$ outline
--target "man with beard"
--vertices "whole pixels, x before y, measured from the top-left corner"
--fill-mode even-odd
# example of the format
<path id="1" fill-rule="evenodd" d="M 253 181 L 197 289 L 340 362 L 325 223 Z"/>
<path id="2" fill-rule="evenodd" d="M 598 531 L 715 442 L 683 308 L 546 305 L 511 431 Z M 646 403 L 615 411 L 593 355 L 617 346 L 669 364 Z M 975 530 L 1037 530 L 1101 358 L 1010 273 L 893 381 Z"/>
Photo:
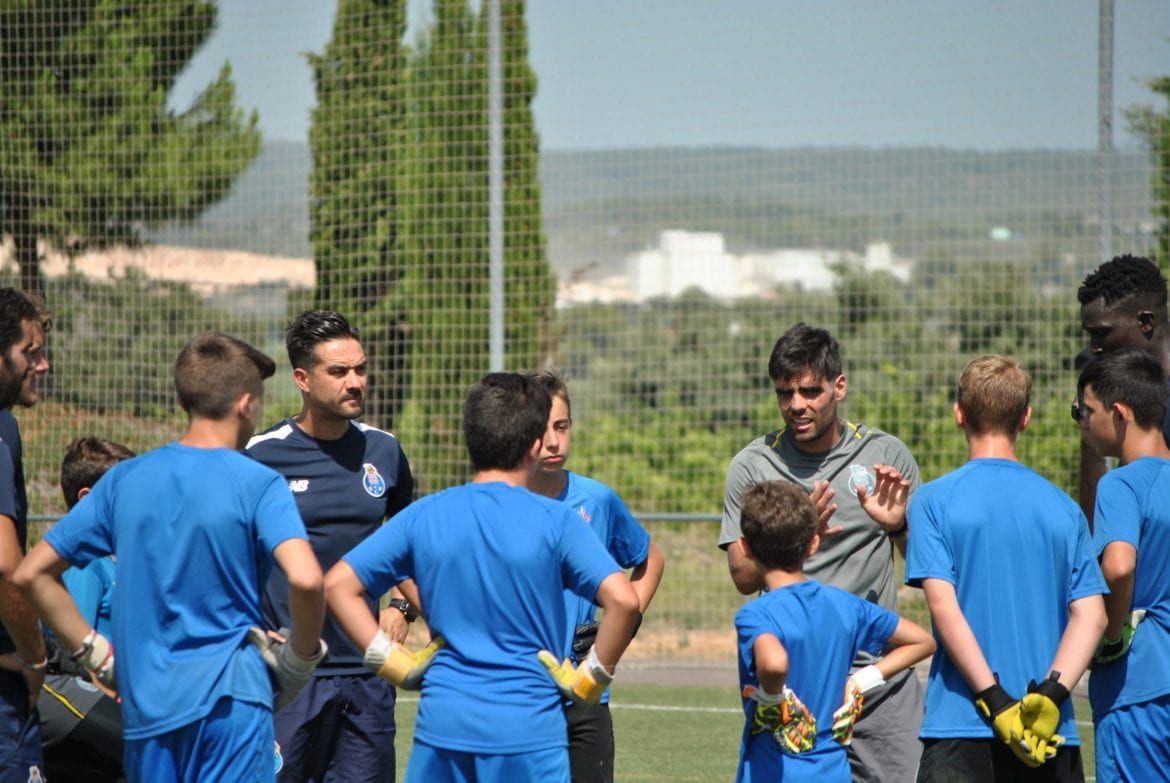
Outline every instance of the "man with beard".
<path id="1" fill-rule="evenodd" d="M 367 378 L 367 359 L 356 329 L 338 312 L 314 310 L 301 313 L 288 328 L 286 343 L 294 380 L 302 395 L 302 411 L 250 440 L 246 453 L 285 476 L 293 493 L 321 567 L 325 571 L 411 501 L 413 480 L 407 460 L 393 434 L 354 421 L 362 415 Z M 395 780 L 394 688 L 363 666 L 364 650 L 356 648 L 329 617 L 322 634 L 331 651 L 311 681 L 289 705 L 275 715 L 279 781 L 333 781 L 355 783 Z M 378 613 L 377 597 L 370 597 L 370 608 L 391 641 L 404 642 L 409 622 L 417 616 L 413 606 L 396 596 Z M 282 574 L 275 572 L 266 590 L 265 611 L 272 629 L 287 625 L 288 615 Z"/>
<path id="2" fill-rule="evenodd" d="M 12 582 L 12 574 L 23 559 L 27 538 L 27 507 L 23 471 L 16 468 L 20 453 L 18 432 L 13 418 L 0 444 L 0 624 L 0 655 L 13 654 L 21 664 L 19 673 L 0 669 L 0 747 L 6 750 L 0 760 L 0 782 L 35 780 L 43 771 L 40 726 L 34 707 L 44 679 L 46 652 L 36 615 Z M 26 380 L 43 366 L 48 369 L 43 353 L 43 308 L 33 299 L 15 288 L 0 288 L 0 410 L 10 417 L 9 409 L 20 400 Z M 35 402 L 35 378 L 28 384 Z"/>
<path id="3" fill-rule="evenodd" d="M 890 434 L 839 418 L 838 407 L 848 393 L 838 343 L 827 330 L 799 323 L 782 335 L 773 347 L 768 367 L 785 427 L 753 440 L 733 458 L 728 470 L 719 546 L 727 552 L 729 571 L 738 590 L 746 596 L 766 588 L 759 573 L 741 546 L 740 501 L 746 486 L 778 479 L 796 483 L 809 493 L 818 511 L 821 546 L 805 563 L 804 570 L 809 577 L 847 591 L 896 612 L 896 586 L 893 562 L 894 547 L 905 553 L 909 493 L 920 484 L 918 466 L 904 444 Z M 912 669 L 900 673 L 867 695 L 847 752 L 854 781 L 903 781 L 913 779 L 921 749 L 918 732 L 923 710 L 922 691 Z M 854 662 L 854 672 L 873 663 L 876 658 L 862 652 Z"/>

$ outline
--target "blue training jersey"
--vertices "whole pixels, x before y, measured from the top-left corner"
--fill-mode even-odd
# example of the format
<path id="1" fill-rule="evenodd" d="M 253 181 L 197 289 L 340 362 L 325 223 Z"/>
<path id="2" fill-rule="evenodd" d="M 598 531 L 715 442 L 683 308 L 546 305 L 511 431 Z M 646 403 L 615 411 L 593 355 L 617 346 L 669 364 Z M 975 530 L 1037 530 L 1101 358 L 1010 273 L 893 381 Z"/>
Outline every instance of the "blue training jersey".
<path id="1" fill-rule="evenodd" d="M 1170 657 L 1170 573 L 1162 560 L 1170 551 L 1170 459 L 1144 457 L 1106 473 L 1098 483 L 1095 506 L 1093 544 L 1095 553 L 1100 557 L 1108 543 L 1125 542 L 1137 549 L 1132 608 L 1147 610 L 1146 616 L 1138 626 L 1127 654 L 1116 662 L 1094 665 L 1089 680 L 1089 693 L 1095 721 L 1114 709 L 1147 702 L 1170 693 L 1170 671 L 1166 668 Z"/>
<path id="2" fill-rule="evenodd" d="M 285 540 L 306 537 L 293 499 L 280 475 L 233 450 L 195 448 L 173 443 L 113 466 L 83 499 L 46 534 L 46 540 L 61 557 L 80 568 L 99 557 L 117 554 L 111 640 L 115 648 L 115 670 L 121 690 L 125 736 L 129 741 L 155 736 L 204 718 L 222 697 L 271 706 L 272 690 L 266 667 L 246 637 L 249 626 L 263 625 L 260 591 L 272 567 L 272 551 Z"/>
<path id="3" fill-rule="evenodd" d="M 539 650 L 560 651 L 566 637 L 567 619 L 562 595 L 566 587 L 591 600 L 603 580 L 621 569 L 575 513 L 564 504 L 503 483 L 469 483 L 436 493 L 412 504 L 344 557 L 369 593 L 380 594 L 407 578 L 415 579 L 432 633 L 443 636 L 448 645 L 437 653 L 423 680 L 414 740 L 433 747 L 469 753 L 520 753 L 567 747 L 567 730 L 559 692 L 537 656 Z"/>
<path id="4" fill-rule="evenodd" d="M 941 579 L 954 585 L 958 602 L 988 664 L 1006 691 L 1019 699 L 1030 681 L 1045 679 L 1068 622 L 1070 602 L 1108 591 L 1091 548 L 1087 521 L 1078 506 L 1066 493 L 1023 464 L 1009 459 L 973 459 L 958 469 L 921 487 L 910 499 L 906 583 L 918 587 L 928 578 Z M 974 695 L 935 632 L 938 647 L 929 674 L 921 738 L 992 738 L 991 726 L 974 705 Z M 1070 745 L 1079 745 L 1072 700 L 1063 705 L 1059 731 Z"/>
<path id="5" fill-rule="evenodd" d="M 330 441 L 311 438 L 290 418 L 250 440 L 245 453 L 284 476 L 295 499 L 311 543 L 323 571 L 327 572 L 343 555 L 380 527 L 383 522 L 410 503 L 414 481 L 406 458 L 393 434 L 362 424 L 352 422 L 342 438 Z M 329 656 L 315 672 L 318 676 L 368 674 L 362 663 L 364 651 L 357 649 L 329 614 L 321 635 L 329 646 Z M 287 577 L 277 569 L 267 584 L 264 594 L 264 610 L 268 626 L 274 629 L 289 625 Z M 368 596 L 371 612 L 377 613 L 377 594 Z"/>
<path id="6" fill-rule="evenodd" d="M 112 593 L 115 582 L 115 571 L 113 558 L 101 557 L 95 559 L 83 568 L 71 567 L 62 572 L 61 578 L 83 617 L 96 631 L 104 636 L 108 636 L 111 631 L 112 607 Z"/>
<path id="7" fill-rule="evenodd" d="M 858 651 L 877 656 L 898 625 L 899 615 L 838 588 L 807 580 L 769 591 L 739 609 L 735 615 L 740 686 L 759 685 L 754 658 L 754 642 L 763 634 L 775 635 L 788 653 L 790 667 L 786 683 L 817 720 L 817 735 L 813 750 L 797 755 L 784 753 L 768 731 L 753 735 L 751 729 L 756 702 L 743 698 L 745 719 L 737 781 L 768 782 L 786 780 L 827 782 L 851 780 L 845 747 L 832 739 L 833 713 L 843 704 L 846 680 Z"/>

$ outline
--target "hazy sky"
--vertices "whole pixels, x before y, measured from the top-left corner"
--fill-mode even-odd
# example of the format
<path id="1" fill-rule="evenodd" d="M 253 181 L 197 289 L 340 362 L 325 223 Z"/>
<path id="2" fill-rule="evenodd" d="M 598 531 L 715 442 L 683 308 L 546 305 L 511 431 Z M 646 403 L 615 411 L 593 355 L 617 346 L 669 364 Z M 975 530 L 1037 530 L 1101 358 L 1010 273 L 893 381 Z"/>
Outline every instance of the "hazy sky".
<path id="1" fill-rule="evenodd" d="M 849 145 L 884 146 L 935 145 L 956 148 L 1097 148 L 1097 0 L 581 0 L 528 0 L 530 59 L 540 82 L 534 110 L 545 149 L 678 145 L 755 145 L 773 147 Z M 331 33 L 336 0 L 220 0 L 219 29 L 180 83 L 174 98 L 179 106 L 207 83 L 225 59 L 232 62 L 241 104 L 258 112 L 267 139 L 306 139 L 309 113 L 316 99 L 303 52 L 322 51 Z M 1115 0 L 1114 107 L 1155 100 L 1140 80 L 1170 73 L 1170 4 L 1165 0 Z M 427 0 L 410 0 L 412 28 L 429 14 Z M 1134 147 L 1120 119 L 1113 124 L 1117 147 Z"/>

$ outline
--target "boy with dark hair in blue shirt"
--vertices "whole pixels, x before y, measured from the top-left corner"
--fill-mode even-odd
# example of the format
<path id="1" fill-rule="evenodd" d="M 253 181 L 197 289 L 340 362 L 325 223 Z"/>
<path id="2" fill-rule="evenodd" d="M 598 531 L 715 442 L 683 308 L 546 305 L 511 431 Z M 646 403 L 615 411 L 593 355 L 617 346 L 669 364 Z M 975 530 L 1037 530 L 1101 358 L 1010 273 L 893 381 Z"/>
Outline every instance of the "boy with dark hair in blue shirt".
<path id="1" fill-rule="evenodd" d="M 413 747 L 406 774 L 407 782 L 534 780 L 567 783 L 569 771 L 562 695 L 595 704 L 630 640 L 638 608 L 638 598 L 623 572 L 569 506 L 532 493 L 525 487 L 539 457 L 550 408 L 548 392 L 532 380 L 516 373 L 493 373 L 472 387 L 463 407 L 464 437 L 475 475 L 470 483 L 432 494 L 409 507 L 350 552 L 326 576 L 327 601 L 334 617 L 356 645 L 365 648 L 366 667 L 397 682 L 405 675 L 423 683 Z M 429 627 L 446 641 L 412 657 L 381 631 L 365 599 L 412 578 Z M 564 596 L 566 586 L 606 610 L 594 643 L 580 667 L 558 661 L 569 633 Z"/>

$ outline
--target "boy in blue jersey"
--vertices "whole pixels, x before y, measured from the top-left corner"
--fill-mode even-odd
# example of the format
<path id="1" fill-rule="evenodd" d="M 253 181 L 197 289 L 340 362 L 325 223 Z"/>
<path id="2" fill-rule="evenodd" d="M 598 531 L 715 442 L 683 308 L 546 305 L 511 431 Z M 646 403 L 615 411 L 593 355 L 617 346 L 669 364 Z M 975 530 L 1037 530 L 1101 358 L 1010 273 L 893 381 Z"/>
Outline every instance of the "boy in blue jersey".
<path id="1" fill-rule="evenodd" d="M 1031 376 L 1011 356 L 989 355 L 972 360 L 961 373 L 953 417 L 967 440 L 969 461 L 962 467 L 923 486 L 910 501 L 906 583 L 923 588 L 940 648 L 930 668 L 921 734 L 924 746 L 918 781 L 1078 781 L 1084 778 L 1070 690 L 1083 674 L 1105 627 L 1104 582 L 1092 551 L 1086 519 L 1075 502 L 1060 489 L 1019 462 L 1015 449 L 1016 438 L 1030 423 Z"/>
<path id="2" fill-rule="evenodd" d="M 818 515 L 807 492 L 791 482 L 776 480 L 750 485 L 741 497 L 742 549 L 760 574 L 767 592 L 738 610 L 735 619 L 739 649 L 738 664 L 746 719 L 736 781 L 811 781 L 844 783 L 852 778 L 846 751 L 866 693 L 874 691 L 888 678 L 930 655 L 935 646 L 927 631 L 870 601 L 805 577 L 802 563 L 819 548 Z M 850 674 L 852 663 L 859 650 L 878 655 L 889 649 L 879 660 Z"/>
<path id="3" fill-rule="evenodd" d="M 1170 454 L 1160 426 L 1166 411 L 1165 377 L 1160 361 L 1142 349 L 1123 349 L 1097 358 L 1085 366 L 1078 381 L 1078 397 L 1082 409 L 1081 424 L 1087 438 L 1102 456 L 1117 457 L 1122 465 L 1102 476 L 1097 487 L 1093 545 L 1111 593 L 1105 599 L 1108 624 L 1090 673 L 1089 694 L 1095 727 L 1096 775 L 1102 781 L 1146 781 L 1164 779 L 1170 769 L 1170 749 L 1165 740 L 1170 718 L 1170 675 L 1165 664 L 1170 658 L 1170 576 L 1163 563 L 1170 550 Z"/>
<path id="4" fill-rule="evenodd" d="M 288 642 L 271 651 L 273 678 L 283 690 L 302 685 L 325 652 L 319 638 L 324 612 L 321 574 L 284 479 L 238 452 L 253 431 L 260 412 L 264 380 L 275 371 L 272 359 L 227 334 L 211 333 L 194 338 L 179 353 L 174 372 L 178 401 L 189 417 L 186 432 L 177 442 L 115 465 L 25 558 L 14 580 L 76 662 L 122 696 L 126 771 L 130 781 L 273 781 L 272 684 L 265 658 L 249 640 L 250 629 L 261 624 L 260 590 L 274 560 L 289 576 L 293 622 Z M 110 640 L 96 632 L 82 616 L 59 577 L 64 570 L 111 554 L 117 557 Z"/>
<path id="5" fill-rule="evenodd" d="M 566 726 L 561 698 L 571 692 L 580 700 L 597 702 L 631 637 L 640 603 L 622 570 L 569 506 L 532 493 L 525 487 L 538 461 L 550 408 L 549 394 L 536 382 L 516 373 L 492 373 L 470 390 L 463 407 L 463 430 L 474 473 L 473 481 L 418 500 L 345 556 L 326 576 L 327 603 L 335 619 L 365 654 L 367 667 L 395 680 L 395 660 L 404 658 L 402 648 L 387 639 L 366 603 L 366 595 L 379 595 L 391 586 L 413 578 L 428 625 L 447 642 L 436 652 L 433 644 L 408 674 L 417 681 L 426 662 L 413 746 L 406 774 L 407 782 L 540 780 L 555 783 L 569 782 Z M 593 646 L 580 667 L 556 663 L 570 632 L 563 593 L 567 586 L 606 610 Z"/>
<path id="6" fill-rule="evenodd" d="M 46 776 L 50 780 L 125 781 L 122 767 L 123 733 L 121 710 L 115 699 L 95 687 L 86 673 L 70 661 L 68 655 L 50 641 L 50 661 L 39 709 L 41 715 Z M 136 456 L 128 447 L 97 437 L 81 437 L 72 441 L 66 448 L 61 467 L 61 486 L 66 508 L 71 509 L 89 492 L 103 474 L 116 463 Z M 110 557 L 95 558 L 86 568 L 68 568 L 62 575 L 62 580 L 84 618 L 98 634 L 109 637 L 115 561 Z"/>
<path id="7" fill-rule="evenodd" d="M 0 777 L 0 783 L 23 783 L 43 775 L 40 725 L 35 708 L 44 678 L 46 660 L 45 645 L 33 610 L 14 586 L 12 578 L 24 555 L 27 536 L 27 504 L 19 428 L 9 409 L 30 393 L 35 402 L 35 379 L 49 369 L 43 348 L 47 319 L 42 303 L 15 288 L 0 288 L 0 656 L 10 656 L 16 665 L 10 670 L 0 670 Z"/>
<path id="8" fill-rule="evenodd" d="M 565 379 L 556 371 L 544 370 L 528 374 L 531 378 L 544 387 L 551 397 L 551 408 L 538 466 L 528 483 L 529 490 L 568 504 L 589 527 L 622 569 L 632 569 L 630 581 L 639 599 L 638 625 L 661 580 L 664 564 L 661 552 L 614 491 L 600 482 L 564 469 L 570 454 L 572 431 L 571 403 Z M 607 690 L 596 706 L 582 706 L 566 701 L 571 776 L 574 783 L 612 783 L 614 776 L 614 739 L 612 718 L 608 705 L 609 695 Z M 563 654 L 578 664 L 592 645 L 597 632 L 596 605 L 567 589 L 565 596 L 571 634 L 563 648 Z"/>
<path id="9" fill-rule="evenodd" d="M 300 313 L 287 329 L 286 344 L 294 381 L 301 393 L 302 411 L 249 440 L 246 454 L 286 477 L 320 565 L 325 571 L 411 501 L 414 486 L 410 467 L 397 439 L 392 434 L 356 421 L 363 413 L 367 384 L 367 359 L 357 331 L 339 312 L 314 310 Z M 354 647 L 329 616 L 322 632 L 331 654 L 296 699 L 275 714 L 279 781 L 290 783 L 392 783 L 396 773 L 395 748 L 394 687 L 364 669 L 362 650 Z M 413 607 L 397 594 L 379 613 L 380 625 L 394 642 L 405 641 L 408 621 L 416 617 Z M 270 629 L 288 625 L 285 576 L 277 571 L 264 589 L 264 612 Z M 377 611 L 379 595 L 369 597 L 370 611 Z"/>

